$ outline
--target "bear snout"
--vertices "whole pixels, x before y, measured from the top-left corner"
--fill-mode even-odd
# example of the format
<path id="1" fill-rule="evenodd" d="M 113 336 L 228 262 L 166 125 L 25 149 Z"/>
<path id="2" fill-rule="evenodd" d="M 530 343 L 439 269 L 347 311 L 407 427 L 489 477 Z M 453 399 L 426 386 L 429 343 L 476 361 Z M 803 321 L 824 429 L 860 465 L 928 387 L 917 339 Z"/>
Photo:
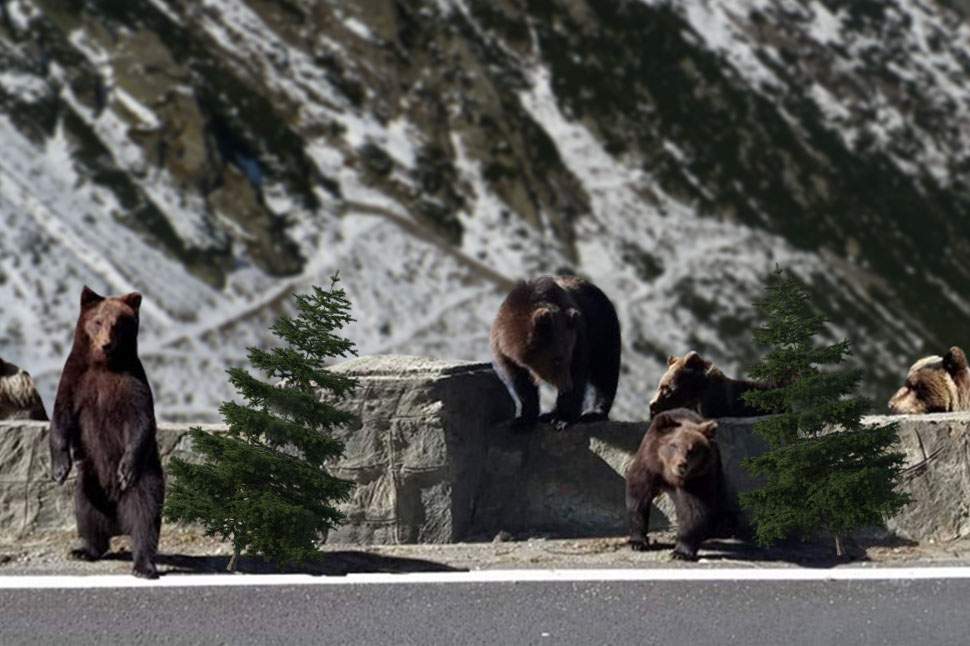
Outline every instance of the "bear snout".
<path id="1" fill-rule="evenodd" d="M 888 403 L 888 408 L 892 414 L 908 414 L 919 413 L 918 399 L 914 397 L 909 388 L 904 386 L 897 391 L 890 399 Z"/>

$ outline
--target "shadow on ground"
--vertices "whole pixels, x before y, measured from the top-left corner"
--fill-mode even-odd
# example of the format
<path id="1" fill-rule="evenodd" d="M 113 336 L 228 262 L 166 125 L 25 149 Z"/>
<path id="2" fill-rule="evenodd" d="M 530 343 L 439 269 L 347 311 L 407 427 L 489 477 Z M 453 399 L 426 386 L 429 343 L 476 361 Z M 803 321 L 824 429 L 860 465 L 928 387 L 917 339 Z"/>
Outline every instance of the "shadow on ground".
<path id="1" fill-rule="evenodd" d="M 702 546 L 700 556 L 705 561 L 773 562 L 790 564 L 808 568 L 829 568 L 852 562 L 864 562 L 869 560 L 865 549 L 872 547 L 890 548 L 897 547 L 915 547 L 916 542 L 897 537 L 889 537 L 876 540 L 864 540 L 850 541 L 846 548 L 846 555 L 838 557 L 831 542 L 816 542 L 808 543 L 792 541 L 784 542 L 770 548 L 763 548 L 753 543 L 743 541 L 726 539 L 714 539 L 706 541 Z M 673 544 L 655 543 L 654 549 L 673 548 Z"/>
<path id="2" fill-rule="evenodd" d="M 466 571 L 462 568 L 457 568 L 438 562 L 420 559 L 385 556 L 366 552 L 348 550 L 321 553 L 319 559 L 299 565 L 280 567 L 273 563 L 259 558 L 241 556 L 236 563 L 236 572 L 247 574 L 306 574 L 324 576 L 340 576 L 359 573 L 400 573 Z M 229 560 L 229 556 L 200 556 L 176 554 L 159 554 L 156 559 L 162 575 L 173 574 L 202 574 L 225 573 Z M 131 562 L 132 556 L 127 550 L 107 554 L 103 560 Z"/>

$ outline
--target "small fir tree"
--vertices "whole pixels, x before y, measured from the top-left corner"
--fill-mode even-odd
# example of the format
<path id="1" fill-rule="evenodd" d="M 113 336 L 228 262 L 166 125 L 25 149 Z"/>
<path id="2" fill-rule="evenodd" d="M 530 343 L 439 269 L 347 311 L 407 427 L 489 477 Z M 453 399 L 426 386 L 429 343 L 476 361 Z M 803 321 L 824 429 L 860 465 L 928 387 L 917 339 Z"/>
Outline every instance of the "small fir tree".
<path id="1" fill-rule="evenodd" d="M 764 480 L 763 488 L 741 495 L 741 503 L 753 517 L 758 542 L 764 546 L 786 537 L 808 538 L 821 532 L 833 536 L 838 557 L 844 556 L 844 540 L 855 529 L 880 525 L 908 501 L 908 497 L 898 491 L 904 456 L 891 449 L 896 437 L 895 424 L 863 428 L 860 418 L 868 404 L 855 394 L 862 372 L 841 365 L 851 349 L 847 340 L 830 345 L 817 345 L 814 338 L 824 330 L 825 319 L 812 308 L 808 294 L 795 278 L 779 269 L 768 277 L 764 295 L 755 305 L 762 325 L 754 331 L 755 341 L 767 349 L 767 353 L 750 373 L 753 378 L 772 385 L 770 389 L 750 391 L 744 395 L 747 402 L 772 415 L 756 423 L 755 429 L 772 447 L 765 454 L 746 461 L 745 467 Z"/>
<path id="2" fill-rule="evenodd" d="M 339 330 L 352 320 L 345 292 L 338 288 L 339 277 L 334 274 L 329 290 L 315 286 L 310 294 L 295 296 L 296 316 L 282 316 L 271 329 L 285 345 L 268 350 L 249 348 L 249 362 L 277 384 L 259 380 L 241 368 L 228 369 L 229 380 L 246 403 L 224 402 L 219 410 L 229 428 L 228 433 L 207 433 L 198 428 L 192 429 L 192 441 L 202 460 L 200 464 L 174 459 L 168 469 L 173 481 L 165 510 L 167 520 L 200 523 L 207 533 L 232 542 L 234 552 L 228 568 L 232 572 L 241 553 L 260 554 L 280 564 L 305 561 L 315 556 L 320 538 L 344 520 L 334 504 L 347 499 L 352 484 L 331 475 L 324 464 L 342 455 L 343 444 L 329 435 L 329 431 L 352 421 L 353 415 L 335 408 L 331 401 L 339 401 L 355 388 L 357 380 L 325 370 L 326 360 L 354 354 L 354 344 L 338 335 Z"/>

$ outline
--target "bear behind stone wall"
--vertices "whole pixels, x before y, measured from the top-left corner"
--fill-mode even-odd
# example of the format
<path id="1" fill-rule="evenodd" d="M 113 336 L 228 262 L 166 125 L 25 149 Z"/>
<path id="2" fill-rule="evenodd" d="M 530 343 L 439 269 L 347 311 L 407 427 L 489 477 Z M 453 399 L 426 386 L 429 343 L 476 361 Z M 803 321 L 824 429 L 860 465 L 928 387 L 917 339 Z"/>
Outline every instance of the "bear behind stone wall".
<path id="1" fill-rule="evenodd" d="M 934 355 L 922 358 L 912 365 L 904 383 L 889 400 L 888 406 L 893 414 L 921 414 L 970 410 L 970 368 L 965 355 L 961 348 L 954 346 L 942 357 Z"/>
<path id="2" fill-rule="evenodd" d="M 694 350 L 681 357 L 669 356 L 668 366 L 649 405 L 650 416 L 678 408 L 684 408 L 695 411 L 705 418 L 758 416 L 766 413 L 744 402 L 743 394 L 749 390 L 766 388 L 760 383 L 729 378 L 710 361 L 703 358 Z"/>
<path id="3" fill-rule="evenodd" d="M 30 374 L 15 365 L 0 359 L 0 420 L 25 420 L 48 421 L 48 416 L 41 398 L 37 390 L 35 383 Z"/>

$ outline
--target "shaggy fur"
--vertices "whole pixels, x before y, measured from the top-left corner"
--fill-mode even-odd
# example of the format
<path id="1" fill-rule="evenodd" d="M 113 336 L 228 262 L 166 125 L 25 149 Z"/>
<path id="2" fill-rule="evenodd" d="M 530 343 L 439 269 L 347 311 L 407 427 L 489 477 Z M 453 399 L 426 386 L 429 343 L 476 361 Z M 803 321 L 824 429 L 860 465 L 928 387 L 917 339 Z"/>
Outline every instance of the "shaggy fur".
<path id="1" fill-rule="evenodd" d="M 29 420 L 48 421 L 48 416 L 44 405 L 33 380 L 29 374 L 15 365 L 4 361 L 0 358 L 0 420 Z"/>
<path id="2" fill-rule="evenodd" d="M 762 411 L 746 403 L 741 395 L 751 390 L 767 388 L 764 384 L 750 381 L 732 379 L 728 377 L 710 361 L 704 359 L 696 351 L 691 351 L 682 357 L 670 356 L 667 361 L 668 366 L 649 405 L 651 417 L 664 411 L 683 408 L 695 411 L 705 418 L 734 417 L 747 417 L 763 415 Z"/>
<path id="3" fill-rule="evenodd" d="M 550 421 L 560 428 L 577 421 L 594 421 L 607 419 L 615 397 L 619 377 L 621 342 L 619 321 L 612 303 L 596 286 L 582 279 L 570 276 L 556 277 L 545 276 L 528 283 L 522 282 L 515 286 L 501 305 L 491 330 L 491 346 L 495 370 L 519 406 L 519 413 L 512 425 L 519 429 L 531 427 L 538 421 Z M 540 416 L 538 383 L 544 381 L 558 388 L 558 397 L 554 411 Z M 588 384 L 592 389 L 591 406 L 584 412 L 583 408 Z"/>
<path id="4" fill-rule="evenodd" d="M 654 419 L 626 473 L 626 504 L 629 517 L 631 548 L 638 551 L 649 549 L 648 532 L 651 503 L 662 492 L 667 492 L 675 506 L 678 528 L 677 540 L 672 556 L 679 559 L 694 560 L 702 540 L 712 537 L 723 520 L 730 520 L 731 510 L 726 500 L 719 453 L 714 437 L 718 422 L 703 419 L 695 412 L 684 409 L 676 409 L 658 414 Z"/>
<path id="5" fill-rule="evenodd" d="M 138 314 L 141 297 L 137 292 L 116 298 L 104 298 L 85 287 L 81 299 L 81 310 L 75 332 L 74 343 L 60 380 L 54 408 L 50 439 L 53 476 L 58 483 L 65 481 L 74 460 L 79 468 L 75 492 L 75 509 L 80 546 L 71 552 L 73 557 L 88 560 L 98 560 L 107 552 L 111 535 L 126 534 L 132 538 L 135 575 L 150 578 L 157 577 L 154 561 L 157 550 L 164 493 L 164 481 L 156 440 L 156 428 L 152 392 L 137 353 Z"/>
<path id="6" fill-rule="evenodd" d="M 961 348 L 954 346 L 943 357 L 931 356 L 922 358 L 912 365 L 904 383 L 890 399 L 888 404 L 892 414 L 921 414 L 970 410 L 970 368 L 965 355 Z"/>

